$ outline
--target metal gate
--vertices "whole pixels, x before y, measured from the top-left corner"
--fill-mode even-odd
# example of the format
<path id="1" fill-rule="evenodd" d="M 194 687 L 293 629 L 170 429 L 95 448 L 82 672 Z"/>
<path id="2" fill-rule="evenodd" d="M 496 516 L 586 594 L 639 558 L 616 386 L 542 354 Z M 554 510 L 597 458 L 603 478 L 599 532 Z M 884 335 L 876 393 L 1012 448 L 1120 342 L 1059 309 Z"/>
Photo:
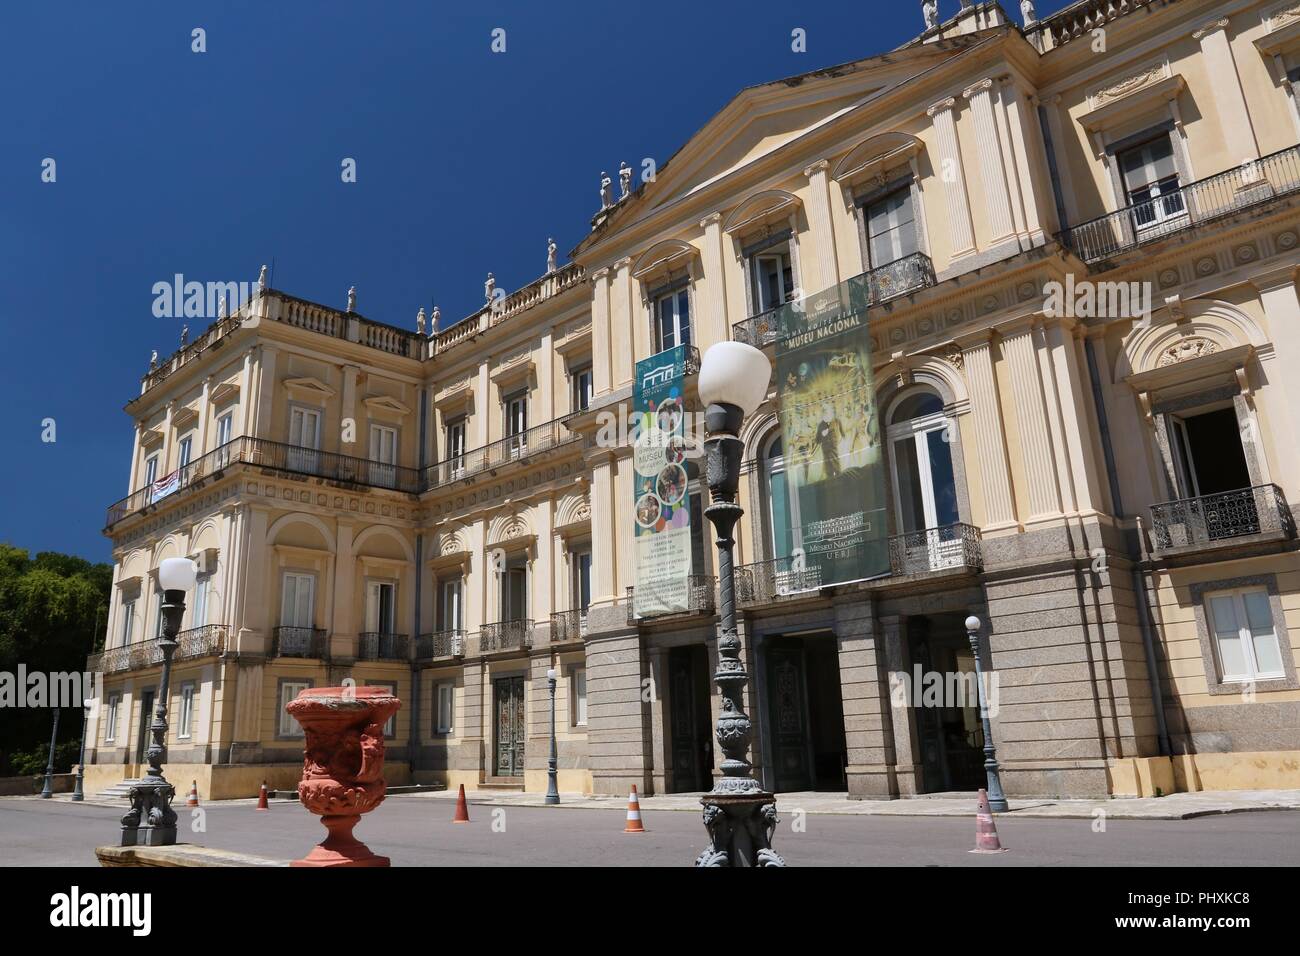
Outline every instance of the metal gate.
<path id="1" fill-rule="evenodd" d="M 494 774 L 498 776 L 522 776 L 524 771 L 525 733 L 524 677 L 520 676 L 494 680 L 494 690 L 496 721 L 495 759 Z"/>

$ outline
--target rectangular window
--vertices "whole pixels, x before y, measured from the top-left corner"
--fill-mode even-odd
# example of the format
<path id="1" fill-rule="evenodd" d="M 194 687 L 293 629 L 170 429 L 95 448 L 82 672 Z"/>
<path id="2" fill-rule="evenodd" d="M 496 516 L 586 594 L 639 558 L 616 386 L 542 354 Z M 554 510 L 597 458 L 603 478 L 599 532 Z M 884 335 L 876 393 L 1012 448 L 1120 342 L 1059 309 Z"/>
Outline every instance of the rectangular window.
<path id="1" fill-rule="evenodd" d="M 398 447 L 398 432 L 396 428 L 384 425 L 372 424 L 370 428 L 369 461 L 370 483 L 378 487 L 395 488 Z"/>
<path id="2" fill-rule="evenodd" d="M 115 742 L 117 738 L 118 718 L 121 695 L 119 691 L 108 694 L 105 713 L 105 734 L 104 739 L 106 743 Z"/>
<path id="3" fill-rule="evenodd" d="M 572 696 L 572 725 L 577 726 L 585 726 L 587 722 L 587 700 L 586 667 L 575 667 L 570 672 Z"/>
<path id="4" fill-rule="evenodd" d="M 217 446 L 220 447 L 230 442 L 233 434 L 233 413 L 229 412 L 220 416 L 217 421 Z"/>
<path id="5" fill-rule="evenodd" d="M 1268 592 L 1260 587 L 1206 594 L 1207 616 L 1214 639 L 1221 682 L 1247 682 L 1285 678 L 1280 642 L 1275 628 Z"/>
<path id="6" fill-rule="evenodd" d="M 789 243 L 785 242 L 753 254 L 750 258 L 750 268 L 754 313 L 758 314 L 778 308 L 794 298 L 794 285 L 792 264 Z"/>
<path id="7" fill-rule="evenodd" d="M 571 398 L 571 408 L 573 412 L 589 409 L 593 395 L 593 371 L 591 365 L 571 370 L 572 393 Z"/>
<path id="8" fill-rule="evenodd" d="M 436 696 L 437 708 L 435 718 L 435 733 L 444 735 L 451 734 L 453 730 L 454 710 L 454 683 L 447 682 L 436 685 Z"/>
<path id="9" fill-rule="evenodd" d="M 585 613 L 590 606 L 591 594 L 591 569 L 592 555 L 589 547 L 575 549 L 570 552 L 570 564 L 572 579 L 571 608 Z"/>
<path id="10" fill-rule="evenodd" d="M 505 423 L 504 421 L 505 434 L 509 441 L 509 453 L 512 458 L 522 456 L 527 451 L 527 391 L 521 391 L 504 398 Z"/>
<path id="11" fill-rule="evenodd" d="M 180 688 L 180 704 L 177 722 L 177 738 L 182 739 L 188 739 L 192 737 L 193 710 L 194 706 L 195 682 L 185 682 Z"/>
<path id="12" fill-rule="evenodd" d="M 314 597 L 315 575 L 286 571 L 283 577 L 281 625 L 288 627 L 298 627 L 309 628 L 314 627 Z"/>
<path id="13" fill-rule="evenodd" d="M 450 471 L 453 478 L 464 471 L 464 457 L 466 450 L 466 419 L 462 417 L 449 422 L 446 426 L 445 433 L 444 458 L 450 462 Z"/>
<path id="14" fill-rule="evenodd" d="M 278 713 L 279 714 L 278 733 L 279 737 L 303 737 L 304 733 L 298 721 L 285 710 L 286 705 L 295 698 L 302 691 L 311 687 L 312 683 L 308 680 L 283 680 L 280 685 Z"/>
<path id="15" fill-rule="evenodd" d="M 178 462 L 177 467 L 182 468 L 188 465 L 192 459 L 194 435 L 191 433 L 182 438 L 179 443 Z"/>
<path id="16" fill-rule="evenodd" d="M 527 619 L 527 559 L 521 556 L 508 559 L 505 569 L 500 574 L 501 590 L 500 621 L 515 621 Z"/>
<path id="17" fill-rule="evenodd" d="M 383 733 L 386 738 L 392 738 L 396 736 L 396 729 L 397 715 L 395 711 L 384 724 Z M 390 684 L 368 682 L 367 686 L 378 688 L 383 690 L 392 695 L 396 695 L 396 689 L 394 685 Z"/>
<path id="18" fill-rule="evenodd" d="M 145 475 L 143 485 L 146 487 L 152 485 L 158 478 L 159 455 L 156 453 L 147 458 L 145 464 Z"/>
<path id="19" fill-rule="evenodd" d="M 132 643 L 133 639 L 135 608 L 136 598 L 124 602 L 122 606 L 121 635 L 120 643 L 124 646 Z"/>
<path id="20" fill-rule="evenodd" d="M 684 287 L 657 297 L 654 302 L 656 352 L 661 352 L 678 346 L 691 344 L 691 331 L 688 288 Z"/>
<path id="21" fill-rule="evenodd" d="M 692 573 L 698 575 L 704 575 L 708 573 L 706 560 L 707 542 L 707 530 L 703 512 L 702 498 L 698 488 L 692 487 L 689 496 L 691 548 L 692 556 Z"/>
<path id="22" fill-rule="evenodd" d="M 454 631 L 462 629 L 462 583 L 460 578 L 442 580 L 439 613 L 439 631 Z"/>
<path id="23" fill-rule="evenodd" d="M 295 406 L 290 408 L 290 417 L 288 443 L 290 447 L 285 456 L 286 466 L 289 470 L 312 474 L 318 471 L 321 424 L 321 410 Z"/>
<path id="24" fill-rule="evenodd" d="M 367 582 L 366 628 L 367 632 L 390 634 L 395 633 L 395 584 L 387 582 Z"/>
<path id="25" fill-rule="evenodd" d="M 1185 209 L 1170 136 L 1166 133 L 1146 143 L 1119 153 L 1118 160 L 1128 201 L 1133 208 L 1134 223 L 1139 229 L 1151 227 L 1170 219 L 1183 216 Z"/>
<path id="26" fill-rule="evenodd" d="M 208 602 L 211 585 L 211 575 L 204 575 L 197 578 L 194 591 L 194 597 L 192 603 L 191 627 L 200 627 L 208 623 Z"/>
<path id="27" fill-rule="evenodd" d="M 918 251 L 917 234 L 911 189 L 910 185 L 864 205 L 864 216 L 868 244 L 869 266 L 874 269 L 901 259 Z"/>

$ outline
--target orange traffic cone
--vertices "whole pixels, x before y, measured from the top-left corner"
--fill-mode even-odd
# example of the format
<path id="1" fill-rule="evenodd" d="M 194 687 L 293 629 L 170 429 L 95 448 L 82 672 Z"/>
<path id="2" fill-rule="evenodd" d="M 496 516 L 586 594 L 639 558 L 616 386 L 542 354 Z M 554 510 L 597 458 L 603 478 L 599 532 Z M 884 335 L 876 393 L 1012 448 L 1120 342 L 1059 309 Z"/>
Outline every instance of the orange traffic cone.
<path id="1" fill-rule="evenodd" d="M 259 798 L 257 808 L 258 811 L 269 811 L 268 795 L 268 791 L 264 780 L 260 788 Z"/>
<path id="2" fill-rule="evenodd" d="M 464 785 L 460 784 L 453 823 L 470 823 L 465 795 Z"/>
<path id="3" fill-rule="evenodd" d="M 1006 848 L 1001 846 L 988 800 L 986 790 L 980 789 L 977 807 L 977 823 L 976 846 L 969 852 L 976 853 L 995 853 L 1006 852 Z"/>
<path id="4" fill-rule="evenodd" d="M 627 820 L 624 832 L 633 833 L 639 833 L 646 832 L 642 822 L 636 785 L 632 784 L 628 801 Z"/>
<path id="5" fill-rule="evenodd" d="M 187 798 L 186 805 L 189 807 L 197 807 L 200 805 L 197 791 L 197 786 L 196 781 L 193 781 L 191 790 Z"/>

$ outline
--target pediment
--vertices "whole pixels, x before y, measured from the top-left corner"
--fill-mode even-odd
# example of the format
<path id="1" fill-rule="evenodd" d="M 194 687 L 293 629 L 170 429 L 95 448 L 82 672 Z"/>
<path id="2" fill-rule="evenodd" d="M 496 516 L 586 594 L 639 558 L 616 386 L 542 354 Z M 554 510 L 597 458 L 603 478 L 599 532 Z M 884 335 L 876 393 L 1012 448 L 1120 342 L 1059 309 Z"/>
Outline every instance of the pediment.
<path id="1" fill-rule="evenodd" d="M 320 398 L 331 397 L 335 394 L 335 390 L 317 378 L 311 376 L 285 379 L 283 384 L 287 389 L 301 393 L 308 393 Z"/>
<path id="2" fill-rule="evenodd" d="M 408 415 L 412 410 L 406 405 L 393 397 L 384 395 L 377 395 L 364 398 L 363 403 L 370 412 L 385 412 L 398 415 Z"/>

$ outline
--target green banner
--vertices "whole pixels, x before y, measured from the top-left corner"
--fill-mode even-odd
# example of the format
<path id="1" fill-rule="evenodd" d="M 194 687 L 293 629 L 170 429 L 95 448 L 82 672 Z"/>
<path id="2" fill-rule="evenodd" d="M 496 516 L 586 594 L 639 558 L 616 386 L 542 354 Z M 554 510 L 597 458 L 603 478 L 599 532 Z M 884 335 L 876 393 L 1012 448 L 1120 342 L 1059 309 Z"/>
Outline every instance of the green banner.
<path id="1" fill-rule="evenodd" d="M 687 347 L 679 346 L 636 363 L 633 408 L 635 430 L 633 508 L 637 570 L 633 599 L 634 614 L 644 616 L 687 611 L 692 567 L 688 474 L 686 470 L 685 417 L 683 383 Z"/>
<path id="2" fill-rule="evenodd" d="M 887 507 L 881 437 L 873 382 L 866 308 L 851 291 L 838 310 L 805 317 L 775 343 L 777 389 L 782 430 L 788 530 L 777 528 L 777 538 L 789 546 L 789 570 L 800 591 L 889 574 Z"/>

